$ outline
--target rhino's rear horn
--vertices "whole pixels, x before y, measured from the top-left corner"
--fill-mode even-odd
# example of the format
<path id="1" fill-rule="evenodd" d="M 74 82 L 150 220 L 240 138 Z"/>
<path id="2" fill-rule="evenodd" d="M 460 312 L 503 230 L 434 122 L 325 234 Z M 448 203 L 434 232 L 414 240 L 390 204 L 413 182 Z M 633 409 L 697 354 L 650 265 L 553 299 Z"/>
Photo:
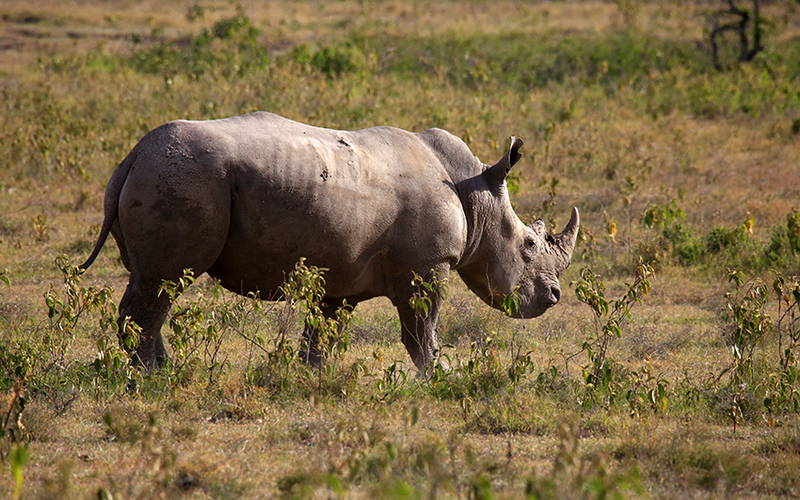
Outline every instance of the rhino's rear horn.
<path id="1" fill-rule="evenodd" d="M 484 175 L 486 175 L 489 186 L 494 190 L 502 186 L 510 170 L 519 160 L 523 156 L 519 151 L 525 140 L 512 135 L 510 138 L 510 145 L 509 149 L 499 162 L 485 171 Z"/>
<path id="2" fill-rule="evenodd" d="M 558 274 L 560 274 L 569 266 L 573 252 L 575 247 L 580 226 L 580 217 L 578 209 L 573 207 L 571 218 L 564 231 L 554 237 L 557 245 L 563 253 L 563 258 L 558 267 Z"/>

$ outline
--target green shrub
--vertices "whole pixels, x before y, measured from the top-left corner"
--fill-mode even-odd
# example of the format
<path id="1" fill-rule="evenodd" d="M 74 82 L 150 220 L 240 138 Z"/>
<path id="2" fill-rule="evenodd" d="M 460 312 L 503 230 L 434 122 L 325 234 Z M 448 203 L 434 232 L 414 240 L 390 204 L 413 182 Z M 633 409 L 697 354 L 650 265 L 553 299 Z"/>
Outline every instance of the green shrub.
<path id="1" fill-rule="evenodd" d="M 746 242 L 747 236 L 744 228 L 738 226 L 731 229 L 720 227 L 714 228 L 710 230 L 705 239 L 705 248 L 708 253 L 713 255 L 719 253 L 732 247 L 742 246 Z"/>
<path id="2" fill-rule="evenodd" d="M 196 79 L 206 74 L 219 75 L 226 79 L 243 76 L 263 71 L 269 59 L 267 48 L 259 41 L 260 31 L 251 25 L 249 19 L 240 8 L 235 16 L 217 21 L 210 31 L 204 30 L 192 37 L 181 40 L 160 42 L 152 46 L 135 47 L 128 59 L 128 64 L 135 70 L 142 73 L 162 75 L 168 81 L 175 77 L 183 75 Z"/>
<path id="3" fill-rule="evenodd" d="M 766 264 L 772 267 L 784 270 L 790 273 L 795 273 L 800 272 L 800 267 L 797 257 L 800 252 L 800 213 L 794 208 L 786 217 L 787 225 L 773 228 L 770 240 L 765 246 L 763 252 Z"/>
<path id="4" fill-rule="evenodd" d="M 242 8 L 239 5 L 236 10 L 236 15 L 232 17 L 219 20 L 213 25 L 211 32 L 214 37 L 223 40 L 229 39 L 250 41 L 256 39 L 260 34 L 258 29 L 250 23 L 249 19 Z"/>
<path id="5" fill-rule="evenodd" d="M 370 66 L 370 57 L 366 51 L 364 45 L 357 40 L 348 40 L 334 45 L 315 48 L 306 44 L 301 44 L 294 47 L 288 55 L 288 59 L 307 69 L 318 71 L 329 77 L 335 77 L 345 75 L 366 76 Z"/>

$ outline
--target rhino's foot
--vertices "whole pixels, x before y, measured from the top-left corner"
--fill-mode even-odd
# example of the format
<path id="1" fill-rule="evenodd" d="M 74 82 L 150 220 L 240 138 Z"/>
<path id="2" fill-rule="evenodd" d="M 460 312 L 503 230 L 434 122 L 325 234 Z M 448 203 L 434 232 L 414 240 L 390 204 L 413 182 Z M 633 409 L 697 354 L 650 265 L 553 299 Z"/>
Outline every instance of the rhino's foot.
<path id="1" fill-rule="evenodd" d="M 433 360 L 423 367 L 417 366 L 417 370 L 416 379 L 422 381 L 429 380 L 434 373 L 435 370 L 440 370 L 447 373 L 452 372 L 451 367 L 447 359 L 441 357 Z"/>
<path id="2" fill-rule="evenodd" d="M 148 342 L 140 342 L 139 346 L 135 349 L 128 351 L 131 361 L 132 366 L 150 371 L 162 369 L 169 361 L 169 357 L 166 351 L 162 339 L 159 337 Z"/>
<path id="3" fill-rule="evenodd" d="M 165 353 L 154 356 L 149 356 L 134 352 L 131 356 L 131 365 L 136 368 L 142 368 L 148 371 L 154 371 L 162 369 L 169 361 L 169 356 Z"/>

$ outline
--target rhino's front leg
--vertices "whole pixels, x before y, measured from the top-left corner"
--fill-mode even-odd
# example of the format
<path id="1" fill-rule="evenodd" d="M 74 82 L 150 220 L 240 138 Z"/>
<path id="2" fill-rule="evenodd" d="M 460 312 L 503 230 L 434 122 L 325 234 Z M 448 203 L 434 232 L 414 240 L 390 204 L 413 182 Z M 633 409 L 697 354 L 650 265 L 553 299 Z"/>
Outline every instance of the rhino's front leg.
<path id="1" fill-rule="evenodd" d="M 426 374 L 438 357 L 440 348 L 437 331 L 437 325 L 439 313 L 443 301 L 437 297 L 431 297 L 431 303 L 427 315 L 422 315 L 410 305 L 407 301 L 397 304 L 402 331 L 402 340 L 415 365 L 419 369 L 421 374 Z"/>

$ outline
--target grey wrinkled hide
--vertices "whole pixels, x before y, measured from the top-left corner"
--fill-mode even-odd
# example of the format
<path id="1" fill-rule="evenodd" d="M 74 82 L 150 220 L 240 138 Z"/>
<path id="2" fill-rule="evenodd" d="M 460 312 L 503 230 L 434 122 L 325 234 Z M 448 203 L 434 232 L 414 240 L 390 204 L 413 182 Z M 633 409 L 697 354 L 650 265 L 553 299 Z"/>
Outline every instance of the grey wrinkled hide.
<path id="1" fill-rule="evenodd" d="M 103 228 L 94 251 L 82 268 L 91 265 L 111 231 L 131 278 L 119 307 L 120 321 L 128 317 L 143 329 L 133 360 L 149 367 L 159 366 L 167 359 L 160 331 L 170 306 L 166 294 L 157 295 L 162 280 L 177 280 L 187 268 L 216 277 L 225 288 L 237 293 L 259 292 L 261 297 L 276 297 L 280 286 L 302 256 L 311 265 L 327 268 L 323 313 L 331 317 L 344 300 L 353 305 L 376 296 L 387 296 L 397 308 L 402 326 L 402 340 L 416 366 L 423 371 L 435 358 L 438 347 L 436 326 L 441 304 L 435 296 L 428 315 L 421 319 L 410 306 L 413 271 L 427 280 L 457 270 L 468 287 L 487 303 L 498 309 L 503 298 L 515 292 L 520 301 L 519 317 L 530 318 L 539 316 L 560 299 L 559 274 L 568 266 L 580 222 L 576 208 L 564 233 L 550 236 L 541 220 L 526 227 L 511 209 L 504 178 L 520 156 L 521 139 L 512 138 L 510 151 L 493 167 L 481 163 L 460 139 L 438 128 L 415 134 L 391 127 L 376 127 L 354 132 L 331 130 L 301 124 L 269 113 L 261 112 L 222 120 L 168 122 L 147 134 L 116 169 L 105 192 Z M 307 330 L 308 360 L 315 365 L 323 363 L 315 332 Z"/>

